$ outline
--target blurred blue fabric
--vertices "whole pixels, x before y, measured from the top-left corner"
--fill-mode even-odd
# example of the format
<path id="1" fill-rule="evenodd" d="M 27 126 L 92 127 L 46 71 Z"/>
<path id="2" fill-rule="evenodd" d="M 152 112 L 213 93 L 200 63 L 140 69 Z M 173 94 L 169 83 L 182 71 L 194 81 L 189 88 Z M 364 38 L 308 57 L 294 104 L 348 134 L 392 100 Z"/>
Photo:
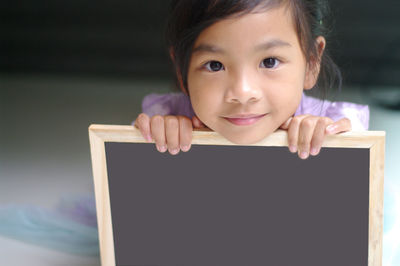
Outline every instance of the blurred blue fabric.
<path id="1" fill-rule="evenodd" d="M 99 256 L 98 235 L 94 198 L 88 196 L 75 198 L 71 197 L 63 198 L 54 209 L 46 209 L 35 206 L 23 205 L 9 205 L 0 207 L 0 235 L 37 245 L 60 251 L 79 255 L 94 256 Z"/>

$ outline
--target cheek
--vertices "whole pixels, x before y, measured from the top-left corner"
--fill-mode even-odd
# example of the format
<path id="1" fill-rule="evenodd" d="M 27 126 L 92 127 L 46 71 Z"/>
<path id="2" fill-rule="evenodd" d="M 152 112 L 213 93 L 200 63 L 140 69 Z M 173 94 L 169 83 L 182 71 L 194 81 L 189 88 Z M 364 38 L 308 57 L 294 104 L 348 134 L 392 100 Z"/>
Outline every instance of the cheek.
<path id="1" fill-rule="evenodd" d="M 218 80 L 214 79 L 210 76 L 198 74 L 192 74 L 188 76 L 188 87 L 192 106 L 197 116 L 203 121 L 209 119 L 208 115 L 213 113 L 220 104 L 221 95 L 220 94 L 220 90 L 217 89 L 221 87 Z"/>
<path id="2" fill-rule="evenodd" d="M 271 83 L 271 86 L 266 97 L 271 105 L 275 111 L 280 113 L 284 116 L 288 116 L 296 111 L 301 100 L 303 89 L 304 76 L 302 78 L 301 74 L 297 75 L 289 74 L 275 80 L 275 82 Z"/>
<path id="3" fill-rule="evenodd" d="M 198 112 L 199 104 L 202 100 L 202 97 L 204 97 L 204 94 L 202 94 L 202 88 L 200 80 L 197 76 L 190 71 L 189 70 L 187 83 L 188 85 L 188 91 L 189 93 L 192 106 L 197 116 L 198 116 Z"/>

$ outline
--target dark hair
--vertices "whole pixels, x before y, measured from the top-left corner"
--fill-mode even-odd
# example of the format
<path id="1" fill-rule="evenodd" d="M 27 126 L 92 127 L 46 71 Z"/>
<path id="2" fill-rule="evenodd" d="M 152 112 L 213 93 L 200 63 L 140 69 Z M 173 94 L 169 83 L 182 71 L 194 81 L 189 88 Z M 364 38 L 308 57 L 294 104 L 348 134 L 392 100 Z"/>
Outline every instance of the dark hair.
<path id="1" fill-rule="evenodd" d="M 240 16 L 260 9 L 265 10 L 285 5 L 289 8 L 292 14 L 295 28 L 301 45 L 302 50 L 308 63 L 319 56 L 315 41 L 318 36 L 322 36 L 326 38 L 329 32 L 328 23 L 329 6 L 327 0 L 173 0 L 171 4 L 168 22 L 166 32 L 167 44 L 172 53 L 175 72 L 180 74 L 182 84 L 179 84 L 179 77 L 177 79 L 179 85 L 183 86 L 182 89 L 187 91 L 187 84 L 188 70 L 192 51 L 195 41 L 203 30 L 215 23 L 228 17 L 235 15 Z M 320 71 L 317 83 L 314 88 L 322 89 L 324 96 L 329 89 L 336 87 L 340 90 L 342 83 L 342 77 L 339 69 L 325 50 L 320 62 Z"/>

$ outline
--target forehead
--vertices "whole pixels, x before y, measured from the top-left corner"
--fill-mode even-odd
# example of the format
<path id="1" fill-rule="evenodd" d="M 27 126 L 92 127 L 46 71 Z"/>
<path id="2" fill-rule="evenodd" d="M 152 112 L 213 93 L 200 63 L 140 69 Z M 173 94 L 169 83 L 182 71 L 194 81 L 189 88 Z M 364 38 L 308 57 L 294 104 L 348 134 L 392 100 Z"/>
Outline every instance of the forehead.
<path id="1" fill-rule="evenodd" d="M 228 46 L 255 46 L 259 43 L 271 39 L 279 40 L 290 43 L 292 45 L 298 45 L 298 39 L 290 9 L 285 5 L 281 5 L 277 7 L 268 9 L 257 9 L 250 13 L 232 16 L 217 22 L 207 28 L 200 33 L 194 45 L 194 49 L 204 44 Z"/>

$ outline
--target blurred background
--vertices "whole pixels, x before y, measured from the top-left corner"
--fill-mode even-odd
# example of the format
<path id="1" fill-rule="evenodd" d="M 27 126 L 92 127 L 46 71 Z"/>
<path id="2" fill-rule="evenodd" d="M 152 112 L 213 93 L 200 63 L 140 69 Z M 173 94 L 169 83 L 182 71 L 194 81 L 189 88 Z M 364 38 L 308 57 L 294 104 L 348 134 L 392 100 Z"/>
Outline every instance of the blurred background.
<path id="1" fill-rule="evenodd" d="M 173 74 L 165 45 L 163 33 L 169 2 L 165 0 L 141 1 L 137 0 L 91 1 L 87 0 L 53 1 L 1 1 L 0 6 L 1 33 L 0 38 L 0 207 L 0 257 L 10 265 L 99 265 L 95 225 L 91 224 L 93 189 L 90 155 L 87 129 L 90 124 L 130 124 L 140 112 L 142 97 L 152 92 L 166 93 L 174 90 Z M 371 0 L 331 0 L 334 25 L 327 47 L 344 73 L 344 89 L 332 99 L 370 105 L 370 130 L 386 130 L 385 187 L 384 266 L 400 265 L 400 180 L 399 176 L 400 122 L 400 13 L 400 2 L 396 0 L 375 1 Z M 86 237 L 70 239 L 62 246 L 53 245 L 54 236 L 40 226 L 50 221 L 54 230 L 63 230 L 68 239 L 68 232 L 80 230 Z M 66 220 L 76 217 L 79 212 L 87 214 L 86 227 L 76 228 L 77 224 L 66 224 Z M 90 250 L 71 249 L 71 245 L 87 247 L 89 237 L 92 245 Z M 71 215 L 64 217 L 67 209 Z"/>

